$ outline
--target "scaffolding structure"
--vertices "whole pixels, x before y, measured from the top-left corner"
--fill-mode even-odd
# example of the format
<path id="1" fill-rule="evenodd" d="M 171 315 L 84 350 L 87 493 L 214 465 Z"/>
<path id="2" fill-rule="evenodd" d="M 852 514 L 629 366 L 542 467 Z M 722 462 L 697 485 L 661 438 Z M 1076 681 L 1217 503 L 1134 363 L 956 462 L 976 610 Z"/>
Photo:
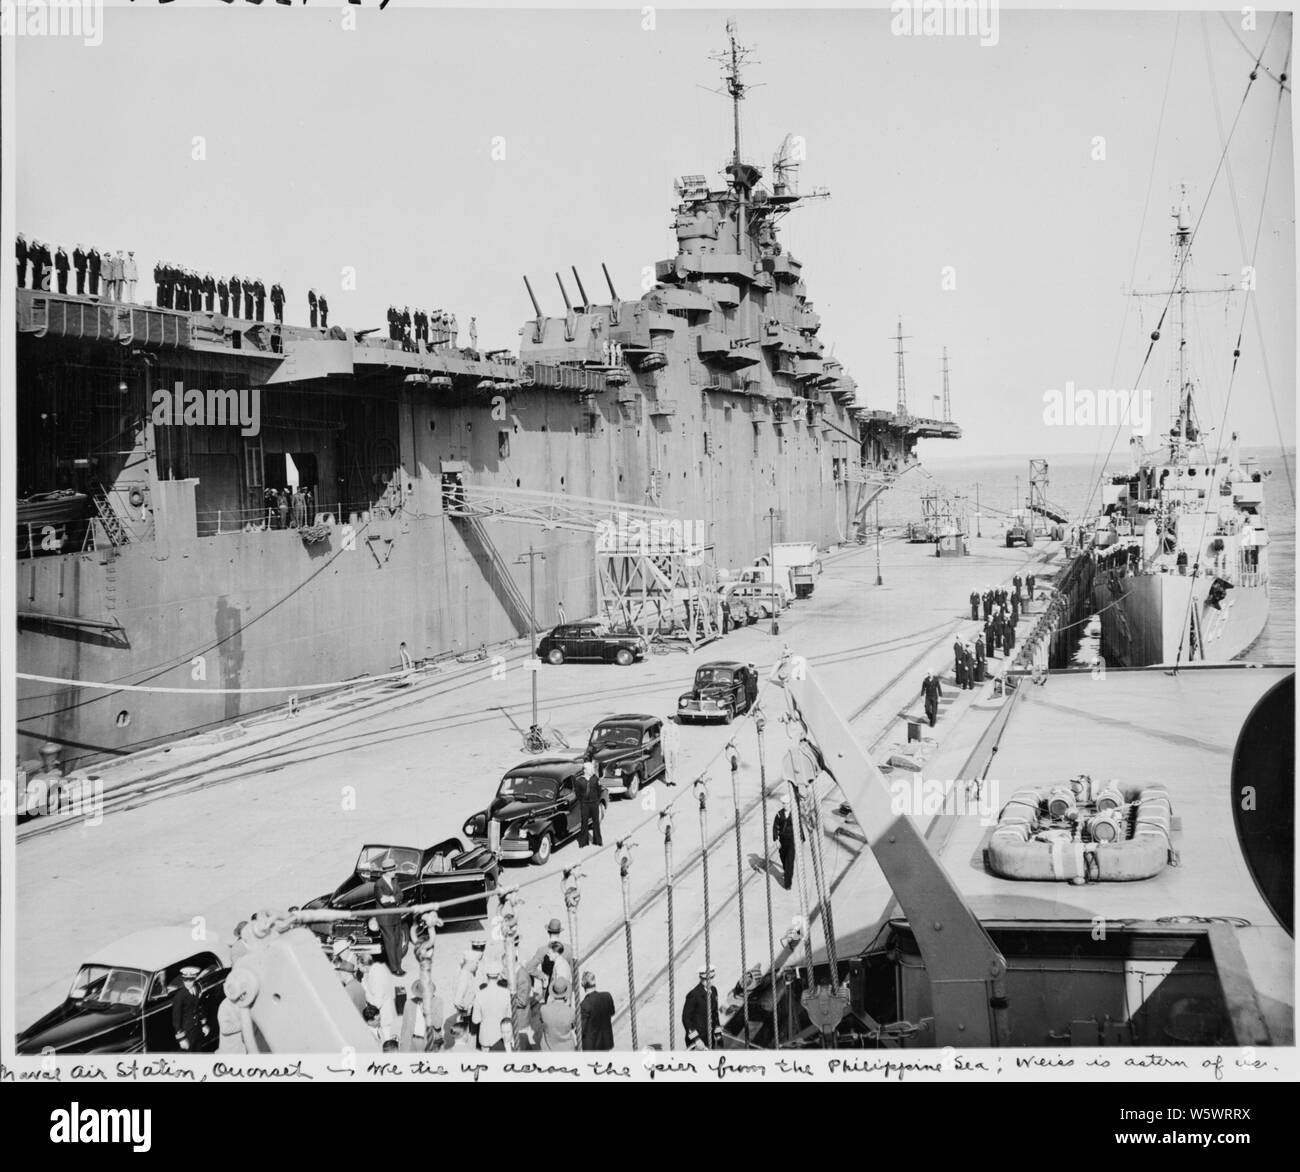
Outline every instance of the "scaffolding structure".
<path id="1" fill-rule="evenodd" d="M 612 627 L 637 631 L 646 638 L 683 639 L 694 649 L 722 634 L 722 597 L 712 548 L 697 522 L 683 522 L 669 511 L 657 507 L 558 493 L 465 484 L 460 472 L 443 473 L 443 506 L 449 516 L 467 523 L 467 534 L 489 547 L 490 562 L 508 575 L 482 521 L 506 521 L 548 529 L 560 529 L 593 534 L 597 610 Z M 536 616 L 529 615 L 535 630 Z"/>

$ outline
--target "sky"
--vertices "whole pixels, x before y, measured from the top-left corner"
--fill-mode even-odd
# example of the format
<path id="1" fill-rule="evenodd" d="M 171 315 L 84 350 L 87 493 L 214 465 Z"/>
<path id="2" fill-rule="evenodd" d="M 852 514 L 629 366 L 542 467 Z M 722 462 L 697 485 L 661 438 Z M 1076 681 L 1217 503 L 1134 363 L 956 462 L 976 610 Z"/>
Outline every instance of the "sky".
<path id="1" fill-rule="evenodd" d="M 717 173 L 730 154 L 730 109 L 710 54 L 724 48 L 726 11 L 656 9 L 653 29 L 643 28 L 642 10 L 424 10 L 396 0 L 386 11 L 354 10 L 356 29 L 342 28 L 341 7 L 115 7 L 106 12 L 102 45 L 55 37 L 14 38 L 16 102 L 4 129 L 16 135 L 18 228 L 56 243 L 135 249 L 144 271 L 159 257 L 220 274 L 253 274 L 286 285 L 289 321 L 305 322 L 308 286 L 328 292 L 332 323 L 382 327 L 389 302 L 454 310 L 463 328 L 476 315 L 480 348 L 514 347 L 531 310 L 521 278 L 528 273 L 547 313 L 563 312 L 553 273 L 576 265 L 592 299 L 603 299 L 602 261 L 625 300 L 639 295 L 642 269 L 673 254 L 674 177 Z M 1192 278 L 1206 288 L 1239 283 L 1259 226 L 1256 299 L 1264 345 L 1250 316 L 1226 421 L 1251 447 L 1295 443 L 1295 224 L 1291 102 L 1263 72 L 1241 105 L 1252 60 L 1217 14 L 1002 10 L 996 46 L 971 37 L 893 36 L 888 9 L 735 11 L 741 41 L 754 49 L 742 115 L 743 154 L 766 169 L 787 132 L 804 138 L 800 189 L 829 188 L 783 221 L 783 244 L 800 259 L 826 344 L 854 375 L 869 407 L 892 407 L 896 397 L 895 329 L 902 315 L 910 409 L 929 415 L 942 388 L 941 347 L 949 349 L 953 413 L 965 436 L 944 455 L 1090 453 L 1115 431 L 1045 422 L 1047 391 L 1120 387 L 1154 391 L 1157 423 L 1169 414 L 1164 384 L 1173 334 L 1168 324 L 1140 383 L 1137 378 L 1160 304 L 1125 292 L 1169 287 L 1171 209 L 1184 182 L 1198 228 Z M 1194 298 L 1192 359 L 1203 383 L 1202 422 L 1221 421 L 1243 296 Z M 1268 42 L 1263 62 L 1277 74 L 1290 51 L 1291 21 L 1283 16 Z M 1257 54 L 1274 18 L 1261 12 L 1258 29 L 1237 34 Z M 1212 186 L 1226 132 L 1241 109 L 1226 162 Z M 355 291 L 340 288 L 344 267 L 356 268 Z"/>

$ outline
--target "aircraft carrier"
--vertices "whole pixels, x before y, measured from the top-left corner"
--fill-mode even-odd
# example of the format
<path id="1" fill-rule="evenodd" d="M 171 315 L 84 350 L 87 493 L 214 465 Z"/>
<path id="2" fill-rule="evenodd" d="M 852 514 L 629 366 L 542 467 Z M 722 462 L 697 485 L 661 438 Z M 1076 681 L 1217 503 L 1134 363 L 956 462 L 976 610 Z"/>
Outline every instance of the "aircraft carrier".
<path id="1" fill-rule="evenodd" d="M 714 573 L 750 564 L 770 543 L 796 539 L 829 546 L 860 535 L 870 501 L 916 461 L 919 439 L 960 437 L 957 423 L 867 405 L 853 377 L 829 354 L 801 261 L 781 245 L 778 224 L 803 204 L 789 147 L 777 152 L 769 175 L 741 157 L 738 130 L 722 181 L 691 173 L 676 180 L 676 255 L 657 263 L 653 289 L 624 303 L 607 271 L 598 303 L 573 269 L 533 301 L 516 354 L 378 338 L 371 329 L 299 327 L 19 288 L 17 302 L 18 572 L 20 755 L 33 764 L 41 745 L 57 746 L 63 767 L 137 750 L 175 734 L 213 728 L 328 684 L 391 672 L 404 660 L 441 660 L 521 636 L 533 608 L 540 625 L 610 610 L 594 555 L 596 534 L 626 513 L 690 526 Z M 154 395 L 177 390 L 256 392 L 261 414 L 258 434 L 202 416 L 157 424 Z M 281 527 L 265 493 L 297 484 L 311 492 L 309 524 Z M 532 607 L 517 560 L 530 548 L 541 553 Z M 727 83 L 734 104 L 746 92 L 733 37 Z M 151 690 L 118 693 L 95 684 L 137 685 Z"/>

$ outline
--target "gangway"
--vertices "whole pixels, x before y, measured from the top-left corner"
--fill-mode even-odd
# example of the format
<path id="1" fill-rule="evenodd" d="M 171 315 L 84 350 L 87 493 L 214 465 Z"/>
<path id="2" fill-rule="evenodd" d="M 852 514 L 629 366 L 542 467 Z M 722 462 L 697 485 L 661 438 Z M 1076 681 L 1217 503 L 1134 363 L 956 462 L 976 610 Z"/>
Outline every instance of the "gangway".
<path id="1" fill-rule="evenodd" d="M 1045 517 L 1056 525 L 1062 526 L 1071 524 L 1068 511 L 1048 500 L 1046 495 L 1049 484 L 1049 463 L 1043 459 L 1030 459 L 1029 497 L 1026 502 L 1027 507 L 1032 513 Z"/>
<path id="2" fill-rule="evenodd" d="M 685 525 L 669 510 L 653 506 L 534 490 L 465 484 L 460 472 L 443 472 L 443 506 L 449 517 L 465 522 L 466 539 L 485 547 L 499 575 L 506 566 L 482 521 L 500 521 L 593 534 L 597 608 L 613 627 L 636 630 L 646 638 L 680 637 L 694 649 L 722 634 L 722 598 L 711 545 L 689 523 Z"/>

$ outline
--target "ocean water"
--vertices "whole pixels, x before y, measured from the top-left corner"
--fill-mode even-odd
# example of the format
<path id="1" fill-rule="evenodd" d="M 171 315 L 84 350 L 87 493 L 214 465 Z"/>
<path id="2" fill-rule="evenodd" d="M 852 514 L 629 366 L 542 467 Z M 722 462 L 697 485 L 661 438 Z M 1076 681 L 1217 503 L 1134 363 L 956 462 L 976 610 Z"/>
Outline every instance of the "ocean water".
<path id="1" fill-rule="evenodd" d="M 906 473 L 892 490 L 879 499 L 881 525 L 901 525 L 921 518 L 921 496 L 935 490 L 968 496 L 970 524 L 974 533 L 976 484 L 982 513 L 981 527 L 984 537 L 1001 532 L 1003 515 L 1028 496 L 1029 459 L 1010 456 L 967 460 L 944 455 L 936 443 L 921 444 L 922 465 Z M 1270 618 L 1258 641 L 1240 658 L 1261 662 L 1294 664 L 1296 660 L 1296 502 L 1287 477 L 1288 466 L 1292 483 L 1296 475 L 1295 452 L 1276 449 L 1242 449 L 1242 457 L 1255 456 L 1270 474 L 1266 489 L 1265 512 L 1270 534 Z M 1101 471 L 1101 459 L 1089 455 L 1049 457 L 1047 499 L 1074 517 L 1086 508 L 1095 513 L 1100 495 L 1096 488 Z M 1127 471 L 1127 451 L 1113 455 L 1107 472 Z"/>

